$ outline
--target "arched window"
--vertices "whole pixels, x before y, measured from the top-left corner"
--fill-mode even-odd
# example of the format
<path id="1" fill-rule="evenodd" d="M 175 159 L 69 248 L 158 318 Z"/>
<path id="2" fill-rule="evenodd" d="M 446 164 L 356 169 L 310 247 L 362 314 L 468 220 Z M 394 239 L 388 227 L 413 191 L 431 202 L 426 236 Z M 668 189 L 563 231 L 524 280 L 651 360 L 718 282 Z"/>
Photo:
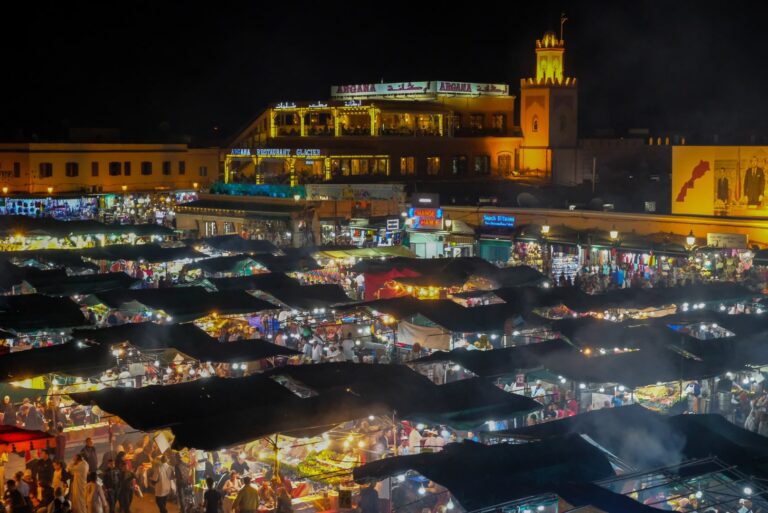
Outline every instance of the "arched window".
<path id="1" fill-rule="evenodd" d="M 534 116 L 532 120 L 532 132 L 538 132 L 539 126 L 538 116 Z"/>

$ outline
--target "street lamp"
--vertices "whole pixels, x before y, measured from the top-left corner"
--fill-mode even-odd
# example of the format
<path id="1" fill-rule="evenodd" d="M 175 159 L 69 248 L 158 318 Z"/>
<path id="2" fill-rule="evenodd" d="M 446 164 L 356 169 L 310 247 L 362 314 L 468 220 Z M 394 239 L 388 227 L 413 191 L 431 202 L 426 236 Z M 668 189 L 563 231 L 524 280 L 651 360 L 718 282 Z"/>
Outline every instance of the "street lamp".
<path id="1" fill-rule="evenodd" d="M 446 217 L 445 220 L 445 227 L 449 230 L 451 229 L 452 225 L 452 220 L 450 217 Z"/>
<path id="2" fill-rule="evenodd" d="M 615 224 L 610 231 L 609 234 L 611 240 L 615 241 L 618 239 L 619 235 L 619 233 L 615 226 Z"/>
<path id="3" fill-rule="evenodd" d="M 3 186 L 2 189 L 3 194 L 7 194 L 9 189 L 7 186 Z"/>
<path id="4" fill-rule="evenodd" d="M 122 185 L 121 188 L 122 192 L 126 192 L 127 190 L 127 185 Z"/>
<path id="5" fill-rule="evenodd" d="M 48 194 L 52 194 L 52 193 L 54 189 L 52 186 L 48 186 L 50 187 L 47 187 L 47 190 Z"/>
<path id="6" fill-rule="evenodd" d="M 550 231 L 550 227 L 545 221 L 545 223 L 541 228 L 541 234 L 546 236 L 547 235 L 548 235 Z"/>
<path id="7" fill-rule="evenodd" d="M 294 194 L 293 197 L 294 201 L 298 202 L 301 199 L 301 195 L 299 194 Z"/>
<path id="8" fill-rule="evenodd" d="M 199 184 L 197 183 L 199 182 L 193 182 L 193 189 L 197 190 Z"/>

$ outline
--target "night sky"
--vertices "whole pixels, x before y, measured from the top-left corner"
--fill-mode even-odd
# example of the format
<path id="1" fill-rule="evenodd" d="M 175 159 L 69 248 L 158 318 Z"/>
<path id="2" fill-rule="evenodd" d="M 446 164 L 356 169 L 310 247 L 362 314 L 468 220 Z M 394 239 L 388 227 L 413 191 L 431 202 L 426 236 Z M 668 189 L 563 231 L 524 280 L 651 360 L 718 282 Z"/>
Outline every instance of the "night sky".
<path id="1" fill-rule="evenodd" d="M 31 2 L 12 2 L 25 5 L 4 6 L 4 93 L 0 115 L 0 133 L 4 139 L 56 139 L 70 127 L 119 127 L 127 139 L 156 139 L 189 135 L 198 143 L 232 136 L 270 101 L 327 99 L 331 84 L 410 80 L 447 80 L 510 83 L 515 94 L 519 93 L 519 79 L 534 72 L 534 40 L 548 29 L 558 29 L 560 12 L 566 11 L 566 71 L 580 80 L 580 123 L 583 136 L 608 127 L 620 133 L 630 127 L 645 127 L 657 132 L 685 132 L 693 139 L 714 133 L 746 140 L 750 134 L 768 134 L 768 31 L 758 3 L 686 1 L 662 2 L 516 1 L 499 2 L 465 2 L 466 8 L 440 8 L 438 2 L 272 2 L 217 2 L 198 10 L 192 2 L 58 3 L 47 7 Z"/>

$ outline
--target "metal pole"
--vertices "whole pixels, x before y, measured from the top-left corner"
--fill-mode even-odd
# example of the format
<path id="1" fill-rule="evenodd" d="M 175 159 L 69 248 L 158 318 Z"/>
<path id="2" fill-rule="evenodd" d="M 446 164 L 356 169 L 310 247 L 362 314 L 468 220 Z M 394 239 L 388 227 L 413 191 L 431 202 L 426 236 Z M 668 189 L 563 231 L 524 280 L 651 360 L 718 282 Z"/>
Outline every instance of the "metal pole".
<path id="1" fill-rule="evenodd" d="M 596 156 L 593 156 L 592 163 L 592 191 L 594 194 L 595 190 L 596 170 Z"/>

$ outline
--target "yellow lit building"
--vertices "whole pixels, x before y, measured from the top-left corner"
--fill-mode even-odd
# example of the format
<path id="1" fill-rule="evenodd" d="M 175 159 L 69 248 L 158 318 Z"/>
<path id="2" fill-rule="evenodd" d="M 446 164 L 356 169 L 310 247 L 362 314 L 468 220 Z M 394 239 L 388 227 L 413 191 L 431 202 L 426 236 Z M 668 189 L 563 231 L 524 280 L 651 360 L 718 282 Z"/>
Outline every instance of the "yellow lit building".
<path id="1" fill-rule="evenodd" d="M 36 194 L 129 192 L 180 189 L 206 188 L 219 177 L 218 148 L 191 149 L 185 144 L 27 143 L 2 143 L 0 147 L 0 186 L 5 194 L 31 193 Z"/>
<path id="2" fill-rule="evenodd" d="M 536 78 L 522 80 L 521 127 L 516 124 L 515 97 L 507 84 L 470 83 L 439 80 L 395 83 L 378 83 L 331 86 L 330 99 L 310 102 L 280 102 L 269 106 L 242 132 L 235 137 L 223 152 L 225 180 L 229 182 L 282 183 L 292 185 L 329 181 L 411 180 L 481 177 L 548 183 L 555 172 L 573 173 L 576 162 L 577 115 L 576 80 L 564 77 L 564 40 L 548 33 L 536 42 L 537 68 Z"/>

